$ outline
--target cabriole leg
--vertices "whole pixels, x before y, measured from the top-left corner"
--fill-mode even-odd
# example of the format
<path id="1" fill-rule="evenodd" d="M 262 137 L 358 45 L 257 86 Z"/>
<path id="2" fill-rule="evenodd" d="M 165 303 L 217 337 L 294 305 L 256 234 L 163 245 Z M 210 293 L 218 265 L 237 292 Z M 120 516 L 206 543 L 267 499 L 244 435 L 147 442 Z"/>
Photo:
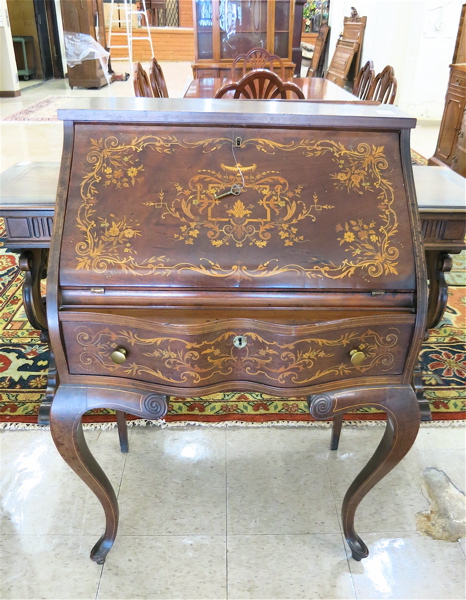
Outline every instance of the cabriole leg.
<path id="1" fill-rule="evenodd" d="M 91 453 L 85 440 L 82 428 L 82 416 L 86 411 L 97 408 L 111 408 L 149 419 L 157 419 L 163 417 L 167 410 L 167 402 L 165 396 L 140 391 L 136 389 L 115 389 L 110 387 L 59 385 L 51 407 L 50 418 L 50 426 L 53 439 L 60 454 L 67 463 L 96 495 L 104 510 L 106 522 L 105 531 L 91 551 L 91 559 L 100 564 L 103 563 L 114 542 L 118 527 L 118 505 L 115 493 L 107 477 Z"/>
<path id="2" fill-rule="evenodd" d="M 373 406 L 383 409 L 387 414 L 387 423 L 384 435 L 374 454 L 350 486 L 343 501 L 342 510 L 342 518 L 344 533 L 354 559 L 359 560 L 368 556 L 369 552 L 365 544 L 355 531 L 354 520 L 356 510 L 365 495 L 388 473 L 397 465 L 410 449 L 415 440 L 419 428 L 420 416 L 417 398 L 411 386 L 395 386 L 386 388 L 379 387 L 339 391 L 310 397 L 310 413 L 316 418 L 328 418 L 364 406 Z"/>

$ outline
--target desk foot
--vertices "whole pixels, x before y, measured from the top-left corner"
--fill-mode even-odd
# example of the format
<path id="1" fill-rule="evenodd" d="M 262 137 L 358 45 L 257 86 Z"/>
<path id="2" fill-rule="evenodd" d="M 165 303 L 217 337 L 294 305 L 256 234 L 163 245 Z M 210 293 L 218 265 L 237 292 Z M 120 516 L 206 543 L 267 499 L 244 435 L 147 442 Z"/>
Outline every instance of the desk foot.
<path id="1" fill-rule="evenodd" d="M 369 555 L 369 551 L 367 547 L 364 543 L 359 536 L 355 535 L 354 539 L 347 539 L 347 542 L 351 550 L 352 558 L 357 561 L 361 561 L 364 557 L 365 558 Z"/>
<path id="2" fill-rule="evenodd" d="M 310 412 L 313 417 L 319 419 L 333 418 L 349 410 L 353 410 L 363 406 L 373 406 L 387 412 L 387 423 L 384 435 L 374 454 L 350 486 L 343 501 L 342 510 L 342 519 L 344 533 L 354 559 L 359 560 L 368 556 L 367 547 L 355 531 L 354 520 L 356 510 L 362 500 L 373 487 L 401 461 L 413 444 L 419 428 L 420 419 L 419 404 L 411 385 L 398 385 L 389 387 L 371 387 L 360 389 L 351 389 L 310 396 Z"/>
<path id="3" fill-rule="evenodd" d="M 145 419 L 159 419 L 167 413 L 168 404 L 165 396 L 145 392 L 135 388 L 128 389 L 94 386 L 76 386 L 67 384 L 59 385 L 54 397 L 50 413 L 50 427 L 53 439 L 58 450 L 65 461 L 94 493 L 102 505 L 105 515 L 105 531 L 91 552 L 91 559 L 100 564 L 103 563 L 114 542 L 118 528 L 119 511 L 116 495 L 107 477 L 91 453 L 84 438 L 82 423 L 82 415 L 89 410 L 99 408 L 109 408 L 130 413 Z"/>
<path id="4" fill-rule="evenodd" d="M 91 560 L 92 560 L 98 564 L 104 564 L 107 555 L 113 545 L 114 539 L 107 539 L 106 534 L 104 534 L 98 541 L 92 549 L 90 555 Z"/>

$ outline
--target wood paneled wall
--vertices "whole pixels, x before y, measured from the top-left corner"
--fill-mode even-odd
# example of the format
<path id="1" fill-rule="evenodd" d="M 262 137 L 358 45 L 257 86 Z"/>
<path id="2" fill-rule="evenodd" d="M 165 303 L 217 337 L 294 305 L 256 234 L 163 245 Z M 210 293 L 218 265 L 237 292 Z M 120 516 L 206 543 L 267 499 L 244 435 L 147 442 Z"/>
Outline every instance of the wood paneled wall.
<path id="1" fill-rule="evenodd" d="M 187 28 L 150 28 L 155 57 L 160 61 L 194 61 L 194 36 L 193 29 Z M 138 40 L 138 37 L 146 37 L 146 29 L 133 30 L 133 61 L 149 61 L 151 57 L 149 42 L 145 39 Z M 115 48 L 111 50 L 111 56 L 114 60 L 128 55 L 126 49 Z M 107 41 L 108 39 L 108 30 L 107 32 Z"/>

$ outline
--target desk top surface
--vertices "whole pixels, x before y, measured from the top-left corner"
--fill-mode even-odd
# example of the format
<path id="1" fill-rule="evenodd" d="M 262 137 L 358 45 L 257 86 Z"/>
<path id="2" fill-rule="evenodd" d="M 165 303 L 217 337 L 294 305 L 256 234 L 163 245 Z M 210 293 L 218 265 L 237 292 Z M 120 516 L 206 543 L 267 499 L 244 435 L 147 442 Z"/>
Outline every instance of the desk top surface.
<path id="1" fill-rule="evenodd" d="M 0 215 L 3 210 L 10 210 L 14 208 L 33 209 L 42 208 L 53 208 L 55 203 L 60 164 L 53 162 L 21 162 L 0 173 Z M 413 171 L 419 208 L 421 212 L 425 211 L 452 212 L 466 212 L 465 202 L 466 194 L 466 179 L 462 177 L 447 167 L 421 166 L 413 166 Z"/>
<path id="2" fill-rule="evenodd" d="M 412 129 L 416 120 L 392 105 L 374 105 L 355 102 L 308 102 L 301 100 L 245 100 L 202 98 L 144 98 L 140 97 L 110 98 L 102 98 L 88 97 L 75 100 L 64 108 L 58 110 L 58 117 L 66 121 L 73 121 L 77 123 L 116 123 L 171 126 L 194 125 L 223 126 L 228 123 L 243 126 L 254 125 L 269 128 L 291 127 L 295 128 L 308 127 L 354 130 L 360 131 L 363 129 L 376 130 Z"/>

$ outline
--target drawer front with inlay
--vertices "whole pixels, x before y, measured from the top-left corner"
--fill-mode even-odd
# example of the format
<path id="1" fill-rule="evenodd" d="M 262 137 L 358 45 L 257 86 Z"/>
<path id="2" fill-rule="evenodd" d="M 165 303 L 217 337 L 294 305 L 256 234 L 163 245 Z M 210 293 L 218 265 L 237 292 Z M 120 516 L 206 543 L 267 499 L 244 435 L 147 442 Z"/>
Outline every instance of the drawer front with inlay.
<path id="1" fill-rule="evenodd" d="M 211 323 L 204 325 L 178 326 L 131 323 L 132 319 L 127 319 L 121 325 L 110 322 L 110 318 L 97 322 L 84 322 L 66 321 L 62 323 L 64 336 L 67 341 L 67 353 L 70 372 L 74 375 L 103 375 L 134 379 L 170 386 L 202 387 L 226 381 L 251 381 L 276 387 L 303 387 L 348 378 L 382 375 L 397 375 L 402 373 L 412 333 L 414 319 L 410 316 L 385 317 L 382 324 L 379 318 L 349 319 L 324 325 L 289 326 L 244 319 Z"/>

